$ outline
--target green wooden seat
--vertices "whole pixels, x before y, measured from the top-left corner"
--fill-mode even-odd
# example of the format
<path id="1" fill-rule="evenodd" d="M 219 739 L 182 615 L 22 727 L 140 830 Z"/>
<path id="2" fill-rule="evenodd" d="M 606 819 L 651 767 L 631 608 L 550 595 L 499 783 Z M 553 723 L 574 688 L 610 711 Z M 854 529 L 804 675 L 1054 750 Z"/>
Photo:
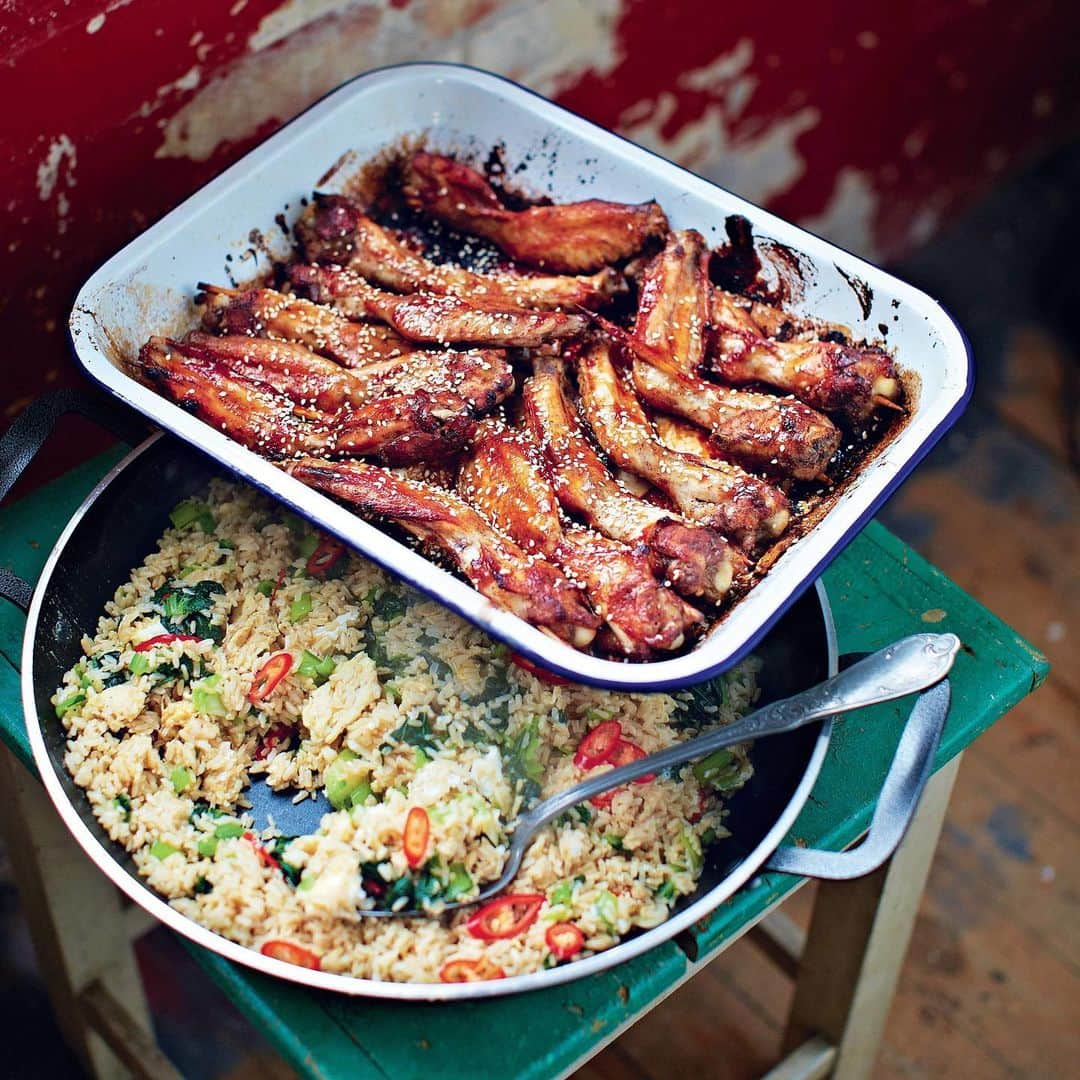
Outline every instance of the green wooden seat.
<path id="1" fill-rule="evenodd" d="M 428 1005 L 354 999 L 310 991 L 254 973 L 195 946 L 187 945 L 208 973 L 244 1011 L 300 1074 L 327 1079 L 359 1076 L 420 1077 L 461 1076 L 466 1046 L 469 1076 L 548 1077 L 564 1074 L 612 1039 L 801 883 L 788 875 L 763 874 L 681 939 L 597 976 L 531 994 L 466 1004 Z M 875 649 L 900 636 L 927 629 L 955 632 L 965 645 L 954 667 L 952 708 L 934 766 L 939 769 L 1044 680 L 1048 665 L 1040 653 L 880 525 L 872 522 L 824 574 L 843 652 Z M 786 842 L 838 850 L 850 844 L 865 830 L 894 749 L 907 703 L 840 719 L 821 777 Z M 114 452 L 93 460 L 0 512 L 0 563 L 33 581 L 70 513 L 119 454 Z M 24 619 L 21 613 L 5 604 L 0 612 L 0 735 L 26 767 L 32 768 L 20 704 L 18 672 Z"/>

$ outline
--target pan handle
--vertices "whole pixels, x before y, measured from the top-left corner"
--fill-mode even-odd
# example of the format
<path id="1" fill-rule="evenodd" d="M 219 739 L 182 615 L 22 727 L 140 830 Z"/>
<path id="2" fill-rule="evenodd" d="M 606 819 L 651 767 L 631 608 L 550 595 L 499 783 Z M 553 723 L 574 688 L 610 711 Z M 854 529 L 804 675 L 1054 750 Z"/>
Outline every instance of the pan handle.
<path id="1" fill-rule="evenodd" d="M 150 431 L 129 408 L 99 394 L 82 389 L 66 388 L 38 398 L 19 415 L 0 439 L 0 502 L 4 499 L 52 433 L 61 417 L 71 412 L 78 412 L 133 446 L 144 440 Z M 27 612 L 33 587 L 9 569 L 0 567 L 0 595 Z"/>
<path id="2" fill-rule="evenodd" d="M 946 678 L 919 696 L 906 724 L 876 806 L 867 836 L 855 847 L 842 853 L 793 847 L 779 847 L 764 866 L 765 870 L 830 880 L 848 880 L 868 874 L 884 864 L 900 844 L 913 817 L 923 790 L 931 774 L 934 758 L 948 713 L 951 693 L 949 682 Z"/>

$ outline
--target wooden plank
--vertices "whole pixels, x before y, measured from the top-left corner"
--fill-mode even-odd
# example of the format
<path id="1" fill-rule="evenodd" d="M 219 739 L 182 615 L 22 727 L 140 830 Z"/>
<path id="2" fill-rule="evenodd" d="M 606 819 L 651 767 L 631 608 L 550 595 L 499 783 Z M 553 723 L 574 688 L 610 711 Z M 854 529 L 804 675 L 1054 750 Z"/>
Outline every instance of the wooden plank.
<path id="1" fill-rule="evenodd" d="M 960 761 L 957 756 L 930 780 L 905 838 L 888 864 L 868 876 L 851 882 L 824 882 L 820 885 L 783 1045 L 786 1054 L 794 1051 L 815 1035 L 823 1036 L 837 1050 L 834 1072 L 836 1080 L 857 1080 L 872 1075 L 891 1003 Z"/>
<path id="2" fill-rule="evenodd" d="M 709 963 L 654 1010 L 576 1074 L 579 1080 L 620 1080 L 625 1075 L 647 1080 L 666 1080 L 672 1076 L 708 1077 L 712 1080 L 733 1080 L 762 1074 L 777 1060 L 785 1007 L 792 993 L 791 983 L 778 972 L 744 938 Z"/>
<path id="3" fill-rule="evenodd" d="M 800 960 L 806 943 L 806 931 L 791 919 L 781 908 L 767 917 L 749 932 L 749 938 L 781 971 L 793 978 L 798 972 Z"/>
<path id="4" fill-rule="evenodd" d="M 86 988 L 79 996 L 79 1003 L 88 1022 L 96 1033 L 102 1038 L 127 1070 L 138 1080 L 182 1080 L 181 1075 L 157 1045 L 151 1033 L 138 1023 L 99 979 Z"/>
<path id="5" fill-rule="evenodd" d="M 1080 985 L 1075 969 L 1043 944 L 1031 931 L 992 906 L 971 909 L 959 921 L 953 895 L 955 875 L 940 862 L 933 869 L 892 1014 L 889 1041 L 907 1063 L 908 1076 L 1048 1077 L 1069 1075 L 1080 1056 L 1080 1026 L 1077 1022 Z M 953 846 L 946 836 L 942 845 L 944 855 Z"/>
<path id="6" fill-rule="evenodd" d="M 1014 778 L 989 766 L 988 754 L 974 753 L 965 761 L 963 799 L 958 799 L 950 814 L 934 880 L 938 902 L 949 911 L 951 923 L 961 928 L 982 920 L 998 919 L 1015 924 L 1039 944 L 1039 952 L 1055 956 L 1080 976 L 1080 866 L 1075 855 L 1080 846 L 1080 832 L 1053 805 L 1031 801 Z M 1067 771 L 1075 773 L 1075 760 Z"/>
<path id="7" fill-rule="evenodd" d="M 963 455 L 951 461 L 948 469 L 920 469 L 904 486 L 902 498 L 890 506 L 890 516 L 917 536 L 922 554 L 955 578 L 955 583 L 979 602 L 1009 615 L 1018 632 L 1045 652 L 1055 667 L 1055 675 L 1080 699 L 1080 665 L 1076 664 L 1075 612 L 1080 608 L 1080 584 L 1077 522 L 1080 518 L 1080 484 L 1065 466 L 1007 430 L 979 409 L 973 409 L 964 420 L 971 439 Z"/>
<path id="8" fill-rule="evenodd" d="M 1080 792 L 1073 769 L 1063 766 L 1080 761 L 1080 702 L 1057 675 L 1057 669 L 1053 669 L 1045 685 L 1036 696 L 1019 703 L 1001 723 L 994 725 L 978 743 L 979 758 L 1004 781 L 1015 787 L 1019 801 L 1042 808 L 1051 808 L 1074 827 L 1080 828 Z"/>
<path id="9" fill-rule="evenodd" d="M 76 845 L 36 778 L 24 771 L 7 749 L 0 747 L 0 781 L 6 796 L 0 802 L 0 822 L 22 908 L 57 1022 L 69 1047 L 99 1080 L 126 1075 L 121 1060 L 87 1024 L 81 994 L 95 983 L 108 984 L 112 998 L 122 1006 L 130 1023 L 142 1026 L 145 1041 L 151 1039 L 152 1023 L 124 917 L 120 894 Z"/>
<path id="10" fill-rule="evenodd" d="M 837 1055 L 836 1048 L 820 1037 L 812 1037 L 785 1058 L 781 1063 L 767 1073 L 763 1080 L 822 1080 L 831 1074 Z"/>

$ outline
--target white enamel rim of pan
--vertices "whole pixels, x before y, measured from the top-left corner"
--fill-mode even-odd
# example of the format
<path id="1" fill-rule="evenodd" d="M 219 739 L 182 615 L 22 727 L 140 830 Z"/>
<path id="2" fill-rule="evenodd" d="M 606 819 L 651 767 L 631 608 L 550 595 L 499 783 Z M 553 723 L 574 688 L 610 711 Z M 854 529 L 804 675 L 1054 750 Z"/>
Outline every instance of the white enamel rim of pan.
<path id="1" fill-rule="evenodd" d="M 957 324 L 936 301 L 892 275 L 498 76 L 457 65 L 412 63 L 361 75 L 324 98 L 135 239 L 90 278 L 78 295 L 69 325 L 76 354 L 91 378 L 161 426 L 199 447 L 249 481 L 536 662 L 572 680 L 615 689 L 674 689 L 719 674 L 742 658 L 855 535 L 959 416 L 972 392 L 970 348 Z M 752 222 L 756 239 L 773 240 L 799 252 L 810 269 L 802 310 L 875 337 L 884 325 L 899 362 L 919 380 L 919 401 L 901 433 L 859 473 L 821 522 L 791 545 L 762 580 L 688 654 L 647 663 L 625 663 L 580 653 L 490 602 L 465 582 L 145 387 L 109 358 L 133 354 L 150 334 L 188 326 L 192 320 L 191 298 L 199 280 L 220 281 L 231 272 L 242 281 L 267 268 L 265 250 L 282 259 L 289 248 L 285 230 L 274 225 L 277 214 L 292 222 L 324 169 L 336 162 L 359 164 L 407 135 L 425 134 L 432 146 L 481 155 L 501 145 L 518 184 L 563 200 L 592 196 L 634 202 L 656 197 L 676 228 L 697 227 L 712 244 L 720 241 L 727 216 L 741 213 Z M 860 279 L 872 292 L 872 307 L 864 313 L 849 280 Z"/>

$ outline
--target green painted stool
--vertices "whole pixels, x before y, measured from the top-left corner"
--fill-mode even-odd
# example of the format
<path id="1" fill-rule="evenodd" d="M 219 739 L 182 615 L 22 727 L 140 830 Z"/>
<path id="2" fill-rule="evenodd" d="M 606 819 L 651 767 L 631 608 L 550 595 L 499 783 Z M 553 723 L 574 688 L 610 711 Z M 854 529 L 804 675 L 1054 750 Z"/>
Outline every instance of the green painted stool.
<path id="1" fill-rule="evenodd" d="M 870 1076 L 963 749 L 1045 679 L 1048 664 L 1034 648 L 878 524 L 872 522 L 824 574 L 842 652 L 876 649 L 901 636 L 929 628 L 957 633 L 966 646 L 952 671 L 952 708 L 922 805 L 901 847 L 886 866 L 862 880 L 821 884 L 806 935 L 775 908 L 805 881 L 784 874 L 764 873 L 686 934 L 608 972 L 533 994 L 454 1005 L 411 1004 L 336 997 L 267 978 L 185 942 L 203 967 L 301 1075 L 324 1079 L 391 1076 L 396 1080 L 461 1076 L 461 1031 L 484 1032 L 470 1041 L 468 1077 L 544 1078 L 568 1075 L 744 934 L 750 931 L 797 984 L 783 1047 L 788 1055 L 769 1075 L 774 1078 Z M 7 604 L 0 612 L 0 734 L 7 749 L 0 753 L 8 796 L 0 805 L 23 903 L 59 1023 L 71 1047 L 97 1076 L 177 1076 L 156 1045 L 130 943 L 151 925 L 142 910 L 129 905 L 74 844 L 34 777 L 20 702 L 19 673 L 23 616 Z M 877 722 L 865 712 L 838 722 L 818 784 L 786 842 L 840 851 L 864 833 L 895 748 L 899 725 Z M 121 455 L 114 451 L 86 464 L 0 512 L 0 564 L 33 581 L 65 522 L 91 487 Z"/>

